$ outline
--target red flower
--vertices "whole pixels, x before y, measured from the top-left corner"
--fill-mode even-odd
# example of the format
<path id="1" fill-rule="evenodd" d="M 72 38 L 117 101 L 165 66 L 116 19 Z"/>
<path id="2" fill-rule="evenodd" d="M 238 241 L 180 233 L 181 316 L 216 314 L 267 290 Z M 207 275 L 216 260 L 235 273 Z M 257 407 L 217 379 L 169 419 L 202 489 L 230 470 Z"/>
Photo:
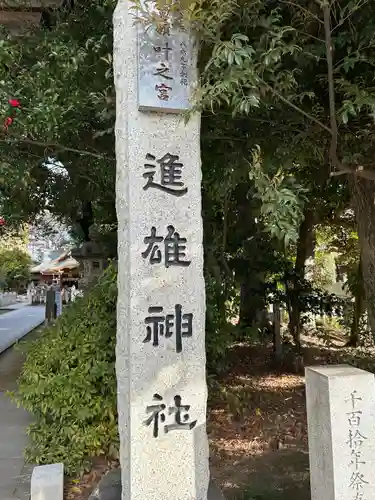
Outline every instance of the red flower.
<path id="1" fill-rule="evenodd" d="M 9 99 L 8 102 L 9 103 L 11 107 L 17 108 L 20 107 L 20 101 L 16 99 Z"/>
<path id="2" fill-rule="evenodd" d="M 4 218 L 0 216 L 0 226 L 2 226 L 6 224 L 6 222 Z"/>
<path id="3" fill-rule="evenodd" d="M 7 117 L 5 120 L 4 125 L 4 129 L 7 130 L 9 126 L 13 123 L 13 118 L 11 117 Z"/>

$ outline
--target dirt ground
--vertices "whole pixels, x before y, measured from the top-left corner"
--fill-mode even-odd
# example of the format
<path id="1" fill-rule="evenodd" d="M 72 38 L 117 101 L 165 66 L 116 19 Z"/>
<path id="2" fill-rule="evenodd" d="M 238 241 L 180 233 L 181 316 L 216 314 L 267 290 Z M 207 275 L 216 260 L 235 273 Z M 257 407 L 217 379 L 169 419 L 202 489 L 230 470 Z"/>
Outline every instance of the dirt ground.
<path id="1" fill-rule="evenodd" d="M 299 500 L 310 500 L 309 485 L 309 469 L 304 381 L 303 375 L 272 371 L 269 362 L 271 353 L 270 348 L 261 345 L 251 346 L 245 344 L 234 346 L 230 353 L 232 368 L 229 375 L 209 382 L 211 396 L 209 404 L 208 427 L 211 454 L 210 459 L 212 476 L 220 486 L 228 500 L 289 500 L 295 498 Z M 370 350 L 343 349 L 339 341 L 329 346 L 307 336 L 304 340 L 305 350 L 305 364 L 349 363 L 373 371 L 375 353 Z M 66 495 L 65 500 L 86 500 L 100 477 L 109 467 L 102 459 L 96 464 L 91 473 L 83 477 L 82 481 L 67 482 Z"/>
<path id="2" fill-rule="evenodd" d="M 272 373 L 269 368 L 270 350 L 263 347 L 235 346 L 232 353 L 233 359 L 241 359 L 241 365 L 235 366 L 230 376 L 219 383 L 226 388 L 226 398 L 211 405 L 208 427 L 211 451 L 211 473 L 229 500 L 240 498 L 247 492 L 246 497 L 266 500 L 298 498 L 300 500 L 309 500 L 309 479 L 304 384 L 302 375 L 283 373 Z"/>

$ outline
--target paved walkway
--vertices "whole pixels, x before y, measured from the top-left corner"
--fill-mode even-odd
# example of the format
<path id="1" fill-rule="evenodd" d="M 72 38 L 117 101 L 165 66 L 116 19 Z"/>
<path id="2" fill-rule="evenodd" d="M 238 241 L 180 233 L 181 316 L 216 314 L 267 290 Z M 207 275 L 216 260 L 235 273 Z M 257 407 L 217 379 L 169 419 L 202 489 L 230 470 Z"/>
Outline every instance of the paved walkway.
<path id="1" fill-rule="evenodd" d="M 14 310 L 19 309 L 25 307 L 29 305 L 28 302 L 23 300 L 9 305 L 7 306 L 1 306 L 0 309 L 5 310 Z"/>
<path id="2" fill-rule="evenodd" d="M 0 314 L 0 354 L 29 332 L 41 324 L 45 318 L 45 305 L 30 306 L 21 304 L 22 305 L 4 314 Z"/>
<path id="3" fill-rule="evenodd" d="M 29 424 L 32 418 L 22 409 L 17 407 L 5 393 L 7 390 L 15 390 L 17 385 L 16 382 L 20 372 L 24 358 L 21 352 L 15 350 L 12 347 L 0 355 L 0 500 L 29 500 L 30 496 L 30 480 L 32 468 L 24 464 L 23 452 L 27 443 L 26 428 Z"/>
<path id="4" fill-rule="evenodd" d="M 0 500 L 30 500 L 30 478 L 33 467 L 24 464 L 23 452 L 27 443 L 26 428 L 32 419 L 23 409 L 17 407 L 4 392 L 11 390 L 15 390 L 17 386 L 17 379 L 20 373 L 24 359 L 22 352 L 10 348 L 0 354 Z M 44 321 L 44 306 L 26 306 L 0 315 L 0 353 Z"/>

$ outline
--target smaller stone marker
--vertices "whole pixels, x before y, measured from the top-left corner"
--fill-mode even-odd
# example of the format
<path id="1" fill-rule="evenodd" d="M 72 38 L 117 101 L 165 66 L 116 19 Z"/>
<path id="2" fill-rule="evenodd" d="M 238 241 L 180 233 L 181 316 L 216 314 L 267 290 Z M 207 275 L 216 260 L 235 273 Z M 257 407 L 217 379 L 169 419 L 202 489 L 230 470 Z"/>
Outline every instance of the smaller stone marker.
<path id="1" fill-rule="evenodd" d="M 373 475 L 375 464 L 375 379 L 373 374 L 348 365 L 306 367 L 306 388 L 310 466 L 311 500 L 375 500 L 375 479 Z"/>
<path id="2" fill-rule="evenodd" d="M 31 481 L 31 500 L 63 500 L 64 476 L 64 467 L 62 463 L 55 464 L 52 464 L 35 467 L 32 474 Z"/>

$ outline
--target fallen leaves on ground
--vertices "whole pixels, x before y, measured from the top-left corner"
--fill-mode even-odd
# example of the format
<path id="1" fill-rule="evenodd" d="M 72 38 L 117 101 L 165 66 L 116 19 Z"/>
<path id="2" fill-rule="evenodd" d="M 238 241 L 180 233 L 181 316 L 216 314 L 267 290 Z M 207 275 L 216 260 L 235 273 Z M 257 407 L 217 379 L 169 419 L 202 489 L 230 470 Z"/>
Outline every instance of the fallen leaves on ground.
<path id="1" fill-rule="evenodd" d="M 301 375 L 282 373 L 272 373 L 269 368 L 270 350 L 262 346 L 251 347 L 244 344 L 235 347 L 232 354 L 236 360 L 244 360 L 240 365 L 237 361 L 230 375 L 220 381 L 220 386 L 225 388 L 227 395 L 234 394 L 241 409 L 237 411 L 231 407 L 231 397 L 212 401 L 208 427 L 211 451 L 211 474 L 229 497 L 244 489 L 248 483 L 250 473 L 258 467 L 262 470 L 266 465 L 261 457 L 268 461 L 270 453 L 276 453 L 280 450 L 290 450 L 303 451 L 307 450 L 307 438 L 304 393 L 304 380 Z"/>
<path id="2" fill-rule="evenodd" d="M 114 461 L 108 461 L 105 457 L 101 457 L 96 459 L 91 470 L 80 478 L 66 478 L 64 493 L 64 500 L 87 500 L 103 475 L 109 470 L 118 466 L 118 462 Z"/>

